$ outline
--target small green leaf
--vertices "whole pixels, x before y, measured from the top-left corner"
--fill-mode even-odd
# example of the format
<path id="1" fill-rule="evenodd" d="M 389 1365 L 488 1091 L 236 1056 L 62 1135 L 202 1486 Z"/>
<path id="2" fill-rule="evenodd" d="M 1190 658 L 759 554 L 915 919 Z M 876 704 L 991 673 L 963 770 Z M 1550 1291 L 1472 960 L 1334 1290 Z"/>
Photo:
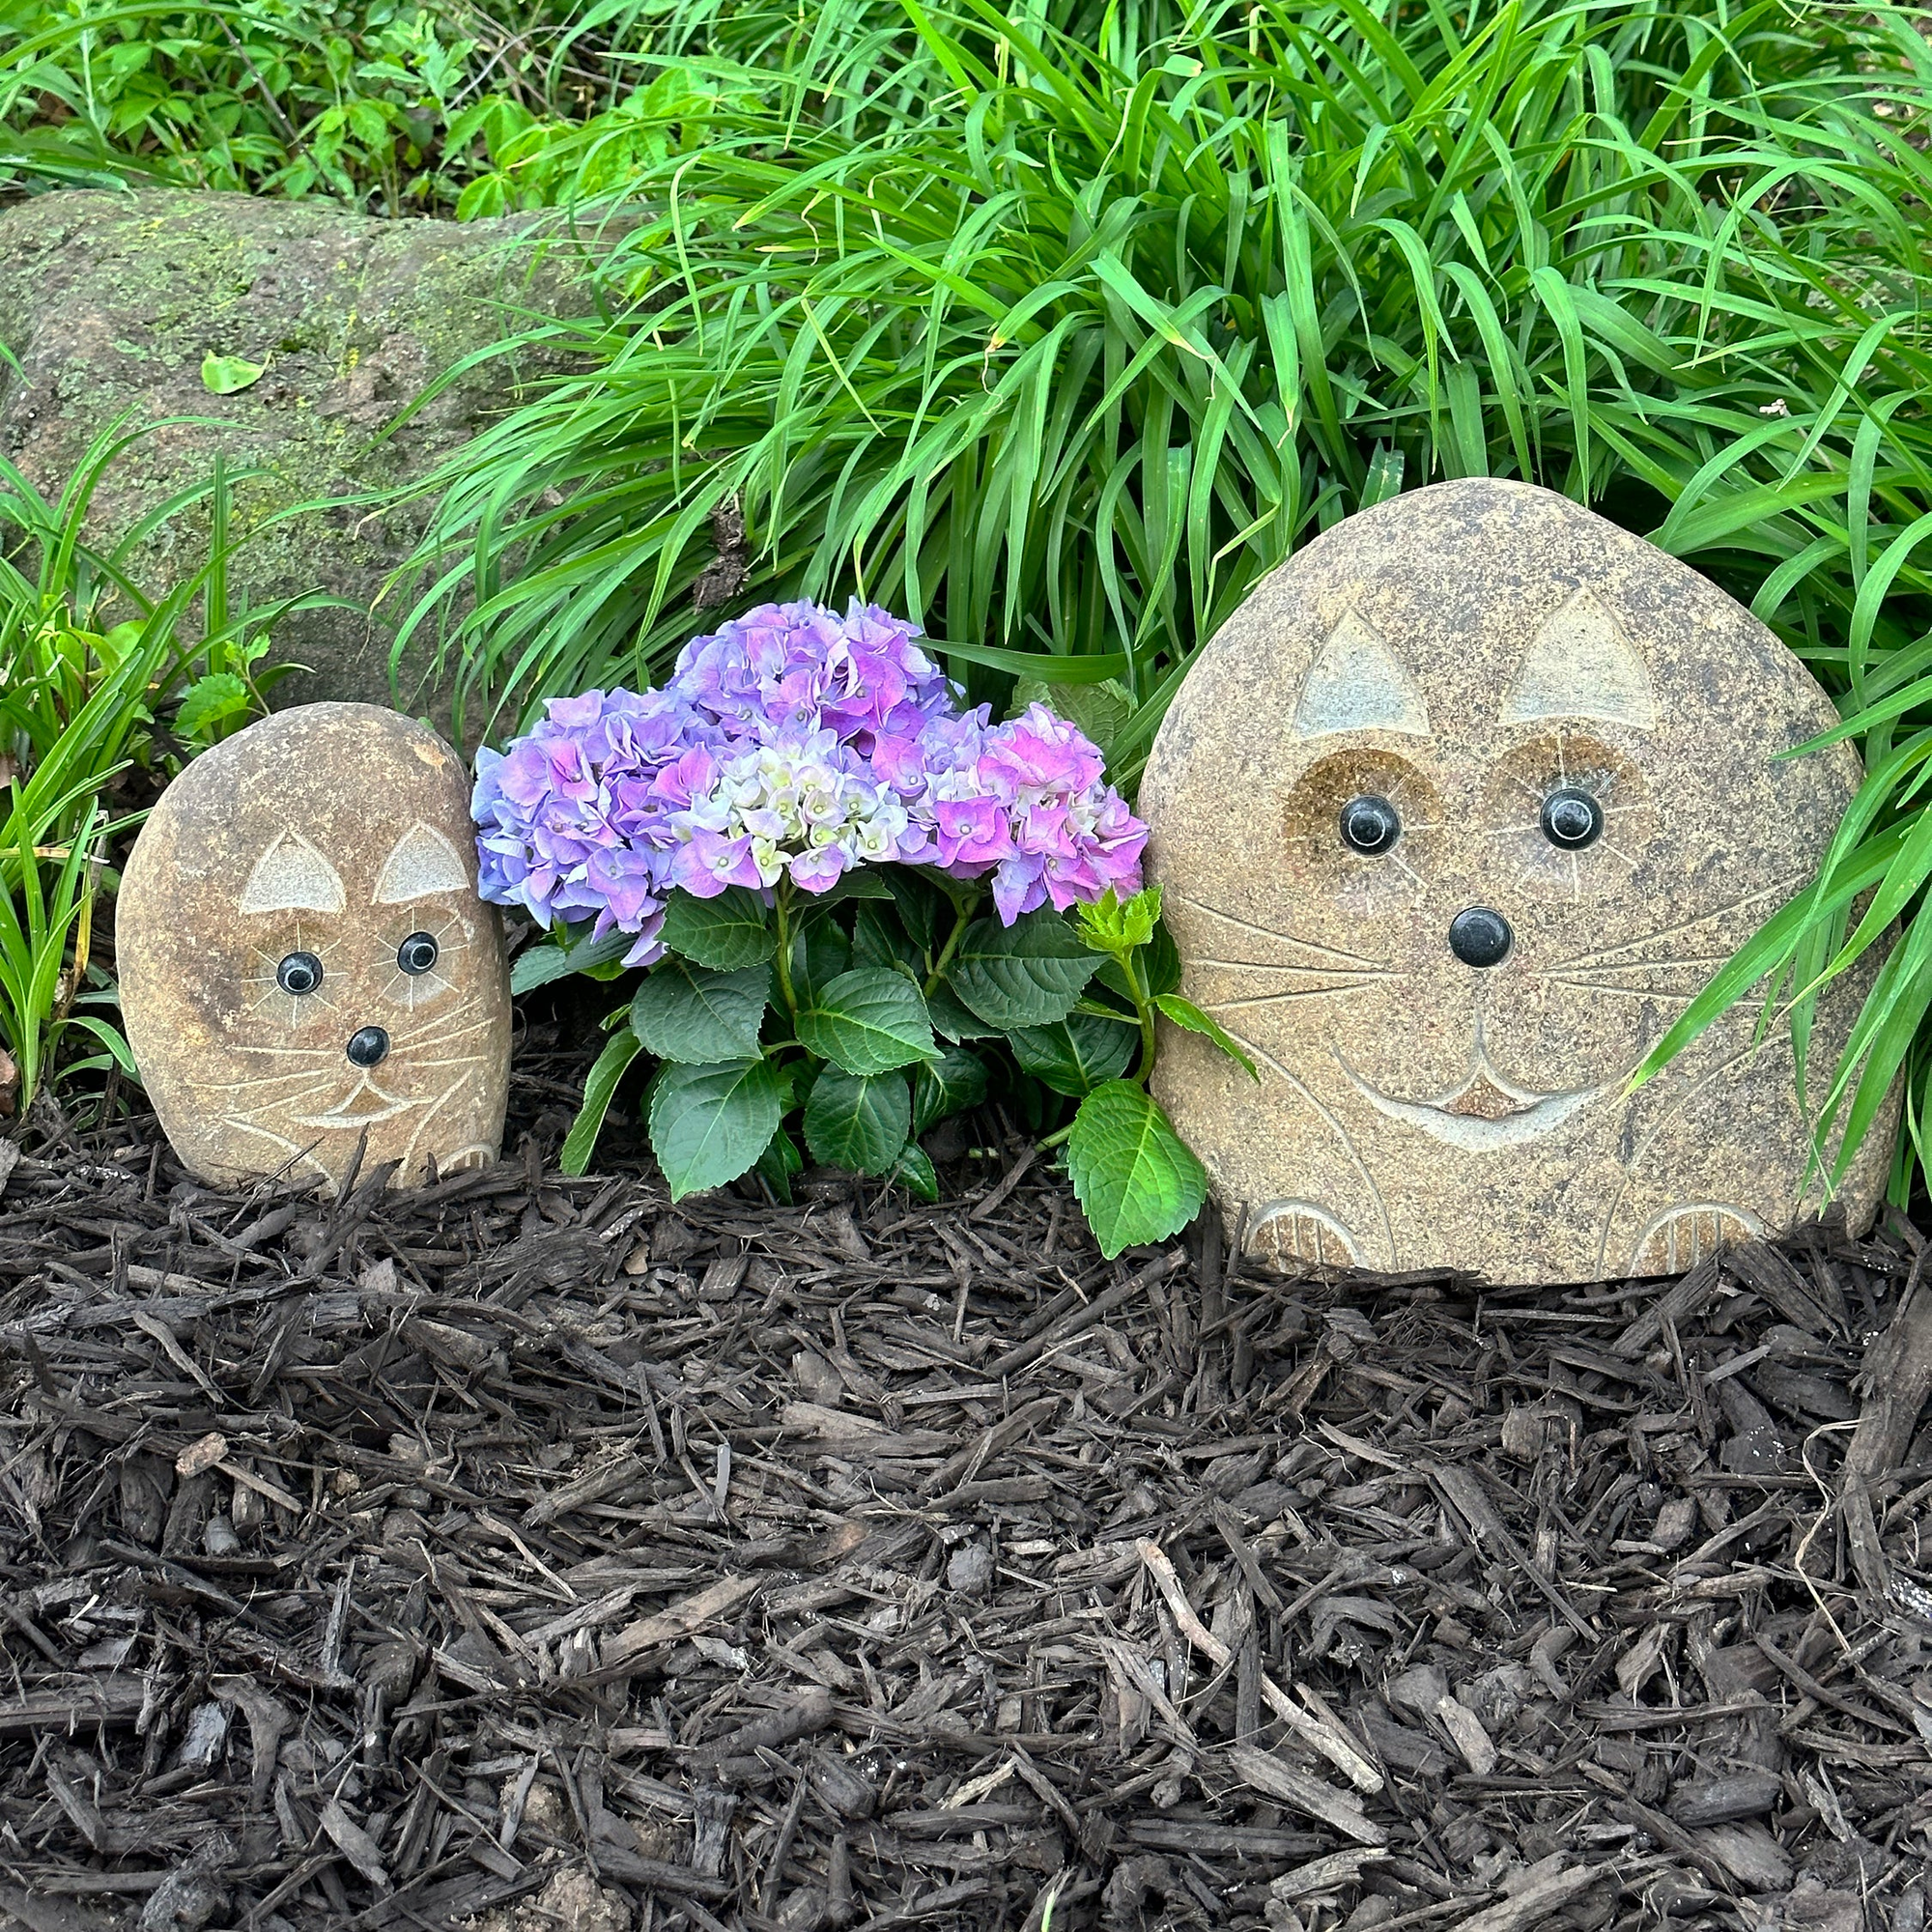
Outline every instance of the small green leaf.
<path id="1" fill-rule="evenodd" d="M 564 1174 L 578 1176 L 585 1172 L 619 1080 L 642 1048 L 638 1037 L 626 1026 L 611 1036 L 586 1078 L 582 1105 L 564 1142 L 558 1160 Z"/>
<path id="2" fill-rule="evenodd" d="M 1161 1240 L 1184 1228 L 1199 1210 L 1208 1191 L 1205 1170 L 1151 1098 L 1135 1083 L 1118 1080 L 1095 1089 L 1080 1105 L 1067 1144 L 1067 1165 L 1077 1196 L 1104 1257 L 1111 1259 L 1129 1246 Z"/>
<path id="3" fill-rule="evenodd" d="M 937 1060 L 921 1065 L 914 1073 L 913 1134 L 921 1137 L 937 1122 L 981 1102 L 987 1087 L 986 1069 L 977 1055 L 956 1046 L 944 1048 Z"/>
<path id="4" fill-rule="evenodd" d="M 174 727 L 183 738 L 193 739 L 208 737 L 212 728 L 236 717 L 245 715 L 252 706 L 251 695 L 245 681 L 235 672 L 215 671 L 197 678 L 188 687 L 175 714 Z"/>
<path id="5" fill-rule="evenodd" d="M 1115 1020 L 1076 1012 L 1045 1028 L 1016 1029 L 1008 1037 L 1019 1066 L 1058 1093 L 1079 1098 L 1124 1072 L 1139 1038 L 1138 1027 L 1126 1019 Z"/>
<path id="6" fill-rule="evenodd" d="M 952 1041 L 996 1037 L 999 1030 L 981 1020 L 962 1004 L 948 984 L 941 982 L 926 997 L 928 1015 L 936 1035 Z"/>
<path id="7" fill-rule="evenodd" d="M 782 1109 L 781 1085 L 769 1064 L 761 1059 L 720 1065 L 664 1065 L 653 1082 L 647 1106 L 650 1142 L 674 1200 L 735 1180 L 754 1164 L 779 1127 Z"/>
<path id="8" fill-rule="evenodd" d="M 966 932 L 948 977 L 954 991 L 971 1011 L 999 1031 L 1051 1024 L 1069 1013 L 1099 962 L 1065 920 L 1049 908 L 1042 908 L 1006 928 L 995 920 L 977 921 Z"/>
<path id="9" fill-rule="evenodd" d="M 745 887 L 730 887 L 713 898 L 699 899 L 678 889 L 668 896 L 660 936 L 667 949 L 713 970 L 733 972 L 770 959 L 775 950 L 777 937 L 760 895 Z"/>
<path id="10" fill-rule="evenodd" d="M 889 1178 L 903 1184 L 920 1199 L 935 1203 L 940 1197 L 940 1189 L 937 1176 L 930 1159 L 916 1141 L 909 1141 L 901 1148 Z"/>
<path id="11" fill-rule="evenodd" d="M 636 936 L 613 930 L 594 940 L 585 938 L 570 944 L 567 933 L 560 928 L 546 940 L 527 947 L 512 963 L 511 994 L 520 995 L 581 971 L 585 972 L 617 962 L 636 941 Z"/>
<path id="12" fill-rule="evenodd" d="M 1188 1031 L 1208 1037 L 1229 1057 L 1241 1065 L 1253 1079 L 1260 1081 L 1258 1069 L 1251 1056 L 1209 1015 L 1190 1001 L 1174 994 L 1156 995 L 1152 1004 L 1171 1021 Z"/>
<path id="13" fill-rule="evenodd" d="M 887 881 L 877 872 L 867 867 L 861 867 L 844 872 L 824 892 L 804 894 L 793 901 L 794 915 L 801 920 L 811 914 L 853 900 L 893 901 L 894 895 Z"/>
<path id="14" fill-rule="evenodd" d="M 907 1082 L 902 1072 L 893 1071 L 871 1076 L 855 1075 L 830 1065 L 821 1071 L 805 1105 L 803 1123 L 808 1148 L 818 1161 L 866 1174 L 880 1174 L 890 1169 L 909 1137 L 911 1118 Z"/>
<path id="15" fill-rule="evenodd" d="M 759 1051 L 759 1036 L 767 1003 L 770 976 L 768 967 L 756 964 L 732 973 L 714 972 L 671 955 L 652 970 L 639 987 L 631 1009 L 631 1025 L 648 1050 L 660 1058 L 694 1065 L 712 1065 L 755 1057 Z"/>
<path id="16" fill-rule="evenodd" d="M 792 1202 L 791 1178 L 803 1169 L 803 1157 L 792 1136 L 781 1126 L 755 1164 L 753 1172 L 769 1186 L 779 1202 L 788 1205 Z"/>
<path id="17" fill-rule="evenodd" d="M 210 353 L 205 355 L 201 369 L 201 379 L 207 391 L 215 395 L 229 395 L 245 390 L 258 381 L 265 372 L 267 364 L 253 362 L 238 356 L 222 356 Z"/>
<path id="18" fill-rule="evenodd" d="M 851 961 L 854 966 L 910 967 L 916 974 L 923 963 L 920 950 L 907 935 L 894 910 L 864 902 L 857 908 L 853 922 Z"/>
<path id="19" fill-rule="evenodd" d="M 851 967 L 851 942 L 841 926 L 832 920 L 810 923 L 797 932 L 792 945 L 792 980 L 795 1000 L 801 1009 L 815 1005 L 818 990 Z"/>
<path id="20" fill-rule="evenodd" d="M 796 1036 L 808 1051 L 856 1075 L 879 1074 L 935 1055 L 936 1048 L 925 1005 L 918 987 L 903 974 L 890 968 L 867 967 L 843 972 L 817 990 L 811 1005 L 799 1010 Z"/>
<path id="21" fill-rule="evenodd" d="M 923 955 L 931 955 L 939 949 L 942 912 L 946 913 L 950 926 L 951 913 L 946 897 L 923 873 L 907 866 L 891 866 L 881 873 L 894 897 L 902 929 Z"/>
<path id="22" fill-rule="evenodd" d="M 1123 902 L 1110 886 L 1097 901 L 1083 903 L 1075 908 L 1076 928 L 1085 944 L 1093 950 L 1105 952 L 1126 952 L 1148 944 L 1160 916 L 1161 887 L 1152 884 Z"/>

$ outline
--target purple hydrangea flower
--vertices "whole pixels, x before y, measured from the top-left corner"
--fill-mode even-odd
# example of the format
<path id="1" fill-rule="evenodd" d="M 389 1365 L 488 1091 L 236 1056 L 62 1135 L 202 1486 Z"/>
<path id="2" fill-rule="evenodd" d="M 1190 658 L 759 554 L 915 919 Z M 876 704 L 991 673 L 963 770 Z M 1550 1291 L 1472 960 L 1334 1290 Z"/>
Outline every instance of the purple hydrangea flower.
<path id="1" fill-rule="evenodd" d="M 595 934 L 616 929 L 635 937 L 626 964 L 657 959 L 666 895 L 674 888 L 709 897 L 733 885 L 770 892 L 785 877 L 803 892 L 823 892 L 858 865 L 926 864 L 963 880 L 990 877 L 994 905 L 1006 924 L 1047 902 L 1058 908 L 1138 888 L 1146 830 L 1103 778 L 1101 753 L 1077 728 L 1039 704 L 997 726 L 984 706 L 960 712 L 957 690 L 920 646 L 917 627 L 855 600 L 843 616 L 807 602 L 764 606 L 688 644 L 663 691 L 592 693 L 549 702 L 543 719 L 504 753 L 479 753 L 474 799 L 483 896 L 526 908 L 542 924 L 591 918 Z"/>

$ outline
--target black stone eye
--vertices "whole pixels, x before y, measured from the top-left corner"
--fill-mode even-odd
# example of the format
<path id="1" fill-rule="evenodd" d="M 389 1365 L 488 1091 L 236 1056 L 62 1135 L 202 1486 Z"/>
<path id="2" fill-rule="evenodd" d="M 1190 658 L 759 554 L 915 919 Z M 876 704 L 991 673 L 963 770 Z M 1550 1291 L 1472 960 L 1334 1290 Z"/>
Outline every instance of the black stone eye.
<path id="1" fill-rule="evenodd" d="M 408 975 L 418 976 L 431 970 L 440 958 L 437 940 L 427 932 L 418 931 L 406 938 L 398 948 L 396 962 L 400 970 Z"/>
<path id="2" fill-rule="evenodd" d="M 1393 847 L 1401 832 L 1401 822 L 1395 809 L 1386 798 L 1376 795 L 1358 795 L 1348 802 L 1341 810 L 1339 822 L 1343 839 L 1353 851 L 1366 856 L 1377 856 Z"/>
<path id="3" fill-rule="evenodd" d="M 1586 791 L 1565 787 L 1551 793 L 1544 801 L 1540 816 L 1541 830 L 1549 843 L 1563 850 L 1580 850 L 1595 842 L 1603 832 L 1604 814 L 1600 803 Z"/>
<path id="4" fill-rule="evenodd" d="M 310 995 L 319 989 L 324 976 L 322 964 L 317 956 L 308 952 L 296 952 L 284 957 L 279 964 L 276 973 L 277 983 L 282 990 L 294 996 Z"/>

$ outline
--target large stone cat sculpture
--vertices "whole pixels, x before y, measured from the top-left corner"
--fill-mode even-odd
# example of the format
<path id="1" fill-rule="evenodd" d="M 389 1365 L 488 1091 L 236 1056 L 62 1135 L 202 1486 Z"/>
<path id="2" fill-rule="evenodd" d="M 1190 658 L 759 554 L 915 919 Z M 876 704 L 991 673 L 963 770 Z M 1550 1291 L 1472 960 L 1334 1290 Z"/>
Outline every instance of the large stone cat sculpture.
<path id="1" fill-rule="evenodd" d="M 363 1173 L 393 1159 L 399 1186 L 495 1157 L 504 1118 L 510 1049 L 508 978 L 497 912 L 480 901 L 465 766 L 456 752 L 426 727 L 378 706 L 319 702 L 270 716 L 205 753 L 173 781 L 144 827 L 127 867 L 115 923 L 124 1012 L 141 1078 L 173 1148 L 195 1174 L 222 1183 L 281 1170 L 337 1188 L 366 1134 Z"/>
<path id="2" fill-rule="evenodd" d="M 1140 791 L 1151 865 L 1185 965 L 1184 990 L 1248 1048 L 1262 1073 L 1260 1087 L 1197 1037 L 1166 1030 L 1155 1089 L 1257 1251 L 1283 1260 L 1397 1269 L 1452 1264 L 1513 1280 L 1584 1280 L 1678 1271 L 1718 1245 L 1781 1229 L 1817 1198 L 1786 1027 L 1753 1040 L 1760 1006 L 1739 1008 L 1634 1096 L 1625 1083 L 1647 1050 L 1732 950 L 1808 879 L 1861 777 L 1849 748 L 1780 761 L 1777 755 L 1835 723 L 1837 714 L 1800 662 L 1750 613 L 1688 567 L 1561 497 L 1520 484 L 1474 478 L 1418 490 L 1343 521 L 1269 576 L 1202 653 L 1165 719 Z M 1812 1077 L 1828 1074 L 1870 972 L 1841 981 L 1822 1003 Z M 1893 1122 L 1879 1121 L 1841 1192 L 1857 1226 L 1873 1212 Z"/>

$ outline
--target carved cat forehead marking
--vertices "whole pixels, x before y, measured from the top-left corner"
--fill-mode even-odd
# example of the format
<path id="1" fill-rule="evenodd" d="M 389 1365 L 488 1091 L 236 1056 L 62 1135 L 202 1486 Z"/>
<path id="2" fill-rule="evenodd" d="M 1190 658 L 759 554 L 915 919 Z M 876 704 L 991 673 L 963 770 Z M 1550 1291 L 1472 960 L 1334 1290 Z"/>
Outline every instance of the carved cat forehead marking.
<path id="1" fill-rule="evenodd" d="M 1650 673 L 1640 654 L 1601 598 L 1587 588 L 1569 593 L 1537 630 L 1492 714 L 1498 725 L 1589 721 L 1613 724 L 1648 733 L 1658 724 L 1658 708 Z M 1423 737 L 1432 735 L 1429 706 L 1416 674 L 1402 662 L 1400 649 L 1379 634 L 1351 607 L 1317 649 L 1295 706 L 1293 732 L 1303 740 L 1378 730 Z"/>
<path id="2" fill-rule="evenodd" d="M 341 914 L 349 900 L 340 873 L 301 832 L 289 830 L 276 833 L 250 873 L 237 903 L 240 912 L 257 914 L 307 911 L 324 914 Z M 407 829 L 384 859 L 370 897 L 373 905 L 397 905 L 470 888 L 467 866 L 447 836 L 419 821 Z"/>

